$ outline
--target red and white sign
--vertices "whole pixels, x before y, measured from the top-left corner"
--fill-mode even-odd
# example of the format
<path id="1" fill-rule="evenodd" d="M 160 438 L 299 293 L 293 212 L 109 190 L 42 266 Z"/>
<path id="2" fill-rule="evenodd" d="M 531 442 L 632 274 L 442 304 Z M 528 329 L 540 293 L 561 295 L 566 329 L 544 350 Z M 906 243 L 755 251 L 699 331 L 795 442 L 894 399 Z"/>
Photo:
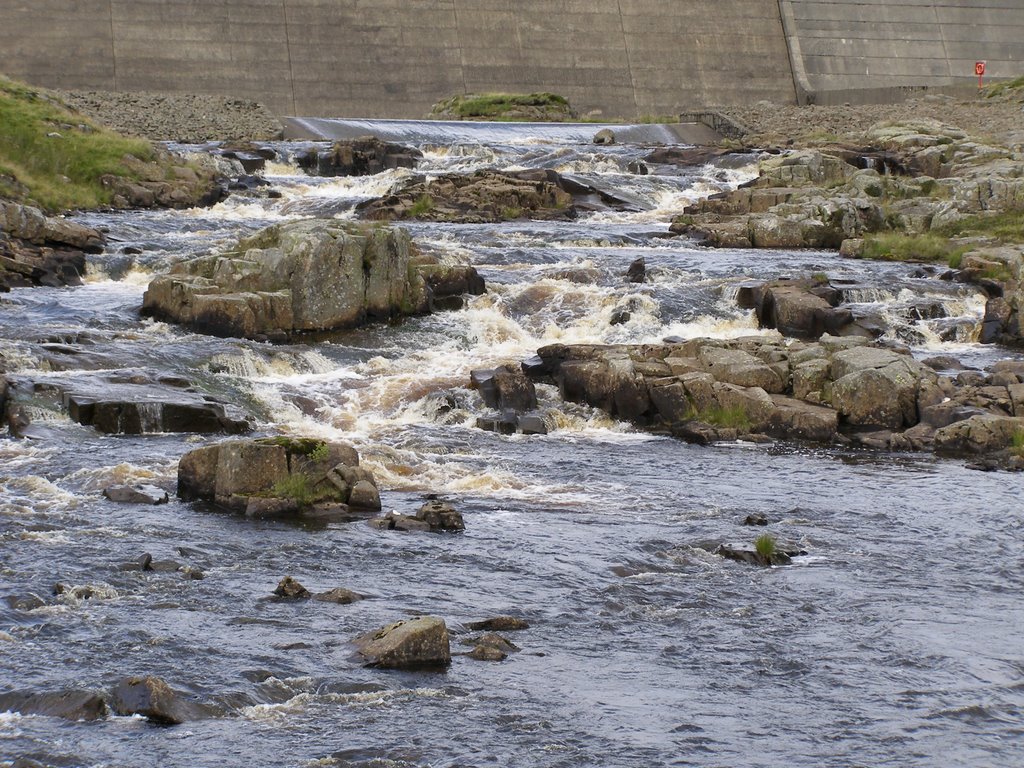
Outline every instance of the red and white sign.
<path id="1" fill-rule="evenodd" d="M 977 61 L 975 64 L 975 74 L 980 77 L 984 75 L 986 70 L 986 61 Z"/>

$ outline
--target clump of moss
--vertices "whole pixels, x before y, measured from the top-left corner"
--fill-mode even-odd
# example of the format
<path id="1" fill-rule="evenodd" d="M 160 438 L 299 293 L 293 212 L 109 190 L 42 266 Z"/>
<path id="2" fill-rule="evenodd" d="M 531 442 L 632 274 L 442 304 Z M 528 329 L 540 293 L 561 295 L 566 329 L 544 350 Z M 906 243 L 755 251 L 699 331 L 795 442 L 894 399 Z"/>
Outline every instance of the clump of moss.
<path id="1" fill-rule="evenodd" d="M 110 203 L 112 195 L 100 182 L 101 177 L 110 174 L 130 178 L 138 178 L 136 166 L 129 158 L 149 162 L 155 158 L 154 146 L 147 141 L 126 138 L 98 126 L 43 91 L 0 77 L 0 179 L 0 194 L 24 202 L 31 203 L 51 212 L 77 208 L 93 208 Z"/>
<path id="2" fill-rule="evenodd" d="M 1024 430 L 1018 430 L 1012 436 L 1010 449 L 1011 453 L 1019 457 L 1024 457 Z"/>

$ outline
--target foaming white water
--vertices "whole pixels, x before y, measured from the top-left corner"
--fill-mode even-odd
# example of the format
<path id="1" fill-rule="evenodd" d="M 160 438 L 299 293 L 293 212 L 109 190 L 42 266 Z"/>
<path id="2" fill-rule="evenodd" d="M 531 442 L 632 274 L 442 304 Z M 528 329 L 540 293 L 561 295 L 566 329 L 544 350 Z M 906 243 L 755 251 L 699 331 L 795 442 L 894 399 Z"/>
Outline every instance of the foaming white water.
<path id="1" fill-rule="evenodd" d="M 248 346 L 241 346 L 235 354 L 219 354 L 212 357 L 207 365 L 208 369 L 216 373 L 247 379 L 282 380 L 298 376 L 313 375 L 331 375 L 335 373 L 335 365 L 320 352 L 314 349 L 299 351 L 288 351 L 274 352 L 267 356 L 259 354 Z"/>
<path id="2" fill-rule="evenodd" d="M 79 469 L 67 476 L 66 481 L 80 483 L 84 491 L 98 491 L 115 484 L 132 484 L 152 480 L 158 477 L 158 473 L 150 469 L 125 462 L 112 466 Z"/>
<path id="3" fill-rule="evenodd" d="M 2 496 L 0 502 L 0 512 L 7 514 L 18 513 L 27 507 L 34 513 L 45 513 L 52 510 L 64 510 L 76 508 L 81 502 L 75 495 L 56 485 L 46 478 L 34 474 L 25 476 L 0 479 L 0 492 Z"/>

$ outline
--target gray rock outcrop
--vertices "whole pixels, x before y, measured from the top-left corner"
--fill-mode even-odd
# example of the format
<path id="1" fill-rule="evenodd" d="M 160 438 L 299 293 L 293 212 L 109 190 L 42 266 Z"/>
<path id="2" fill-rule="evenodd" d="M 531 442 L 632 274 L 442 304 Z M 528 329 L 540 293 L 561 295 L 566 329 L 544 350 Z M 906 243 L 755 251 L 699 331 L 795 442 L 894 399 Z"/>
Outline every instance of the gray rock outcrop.
<path id="1" fill-rule="evenodd" d="M 412 254 L 410 239 L 404 229 L 358 224 L 331 219 L 314 219 L 276 225 L 240 242 L 234 251 L 180 263 L 151 282 L 143 299 L 143 314 L 182 324 L 202 333 L 260 339 L 282 340 L 304 332 L 351 328 L 372 320 L 389 320 L 405 315 L 421 314 L 430 311 L 432 291 Z M 432 270 L 434 285 L 445 284 L 436 268 Z"/>
<path id="2" fill-rule="evenodd" d="M 854 443 L 897 450 L 929 450 L 958 455 L 998 453 L 1015 465 L 1024 437 L 1024 366 L 1005 360 L 990 372 L 964 371 L 941 374 L 902 351 L 880 346 L 860 337 L 824 337 L 818 343 L 751 337 L 732 340 L 701 339 L 652 345 L 554 345 L 543 348 L 523 367 L 534 380 L 557 384 L 564 400 L 583 402 L 637 425 L 699 443 L 762 435 L 807 441 Z"/>

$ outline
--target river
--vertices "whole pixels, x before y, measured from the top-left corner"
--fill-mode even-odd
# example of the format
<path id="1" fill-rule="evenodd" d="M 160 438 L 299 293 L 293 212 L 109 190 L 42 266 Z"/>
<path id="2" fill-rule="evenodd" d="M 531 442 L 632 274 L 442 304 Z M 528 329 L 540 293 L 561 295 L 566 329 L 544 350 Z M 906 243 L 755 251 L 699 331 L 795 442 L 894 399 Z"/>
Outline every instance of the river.
<path id="1" fill-rule="evenodd" d="M 0 438 L 0 572 L 5 596 L 40 596 L 44 605 L 29 609 L 0 601 L 0 682 L 5 690 L 109 689 L 125 674 L 157 674 L 176 688 L 226 706 L 229 715 L 168 728 L 121 716 L 80 724 L 14 713 L 0 714 L 0 766 L 118 766 L 979 766 L 1024 764 L 1024 534 L 1021 475 L 977 472 L 931 456 L 781 443 L 696 446 L 641 432 L 587 407 L 563 404 L 554 388 L 539 386 L 540 405 L 554 428 L 547 436 L 501 436 L 475 428 L 483 403 L 467 388 L 471 369 L 518 361 L 553 342 L 647 342 L 673 337 L 767 334 L 733 300 L 740 281 L 823 271 L 922 357 L 948 353 L 982 366 L 1012 354 L 974 343 L 985 299 L 967 287 L 916 272 L 912 265 L 842 260 L 835 253 L 709 250 L 667 234 L 668 220 L 687 202 L 753 178 L 752 157 L 725 167 L 653 166 L 646 177 L 625 170 L 648 150 L 633 144 L 596 147 L 572 135 L 541 134 L 511 123 L 480 134 L 432 136 L 420 125 L 405 138 L 426 152 L 420 173 L 470 172 L 480 168 L 553 168 L 613 187 L 636 202 L 637 212 L 600 211 L 571 222 L 511 222 L 493 225 L 409 224 L 420 249 L 479 268 L 489 289 L 463 309 L 289 346 L 211 338 L 139 317 L 142 294 L 152 275 L 271 223 L 311 215 L 351 217 L 354 203 L 386 192 L 404 170 L 356 179 L 309 178 L 285 162 L 270 165 L 264 175 L 280 198 L 237 195 L 207 210 L 82 214 L 79 221 L 107 229 L 110 244 L 80 288 L 15 290 L 0 299 L 0 357 L 9 374 L 46 383 L 127 370 L 187 377 L 207 392 L 243 404 L 257 414 L 258 430 L 352 441 L 381 484 L 384 508 L 410 513 L 428 493 L 442 494 L 464 513 L 467 531 L 457 535 L 382 533 L 359 521 L 308 527 L 246 519 L 173 499 L 178 457 L 209 439 L 186 435 L 104 436 L 40 405 L 41 439 Z M 349 640 L 412 613 L 444 616 L 458 651 L 462 623 L 499 614 L 523 616 L 532 627 L 508 636 L 523 649 L 499 664 L 457 656 L 446 673 L 387 672 L 360 667 Z M 699 546 L 706 541 L 750 542 L 756 530 L 739 525 L 750 512 L 768 515 L 773 533 L 807 550 L 792 566 L 760 569 L 721 559 Z M 286 573 L 316 592 L 343 585 L 373 598 L 349 605 L 267 600 Z M 172 491 L 171 503 L 152 507 L 109 503 L 100 492 L 113 482 L 151 482 Z M 118 569 L 145 553 L 201 569 L 206 578 Z M 944 317 L 922 322 L 908 310 L 921 299 L 942 305 Z M 648 281 L 629 284 L 623 274 L 638 256 L 646 260 Z"/>

